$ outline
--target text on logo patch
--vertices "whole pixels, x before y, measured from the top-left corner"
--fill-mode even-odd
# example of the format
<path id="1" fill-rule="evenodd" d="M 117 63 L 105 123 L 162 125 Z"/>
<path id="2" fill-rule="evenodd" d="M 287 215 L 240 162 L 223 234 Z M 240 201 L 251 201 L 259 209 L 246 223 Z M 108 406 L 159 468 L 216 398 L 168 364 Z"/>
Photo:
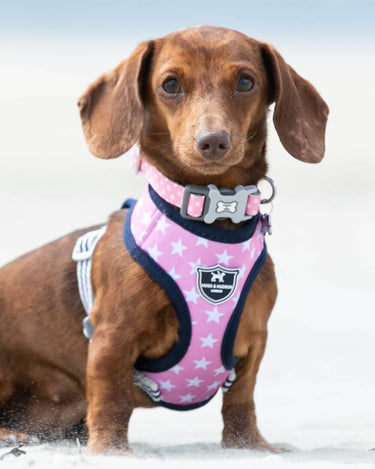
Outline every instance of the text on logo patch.
<path id="1" fill-rule="evenodd" d="M 239 272 L 239 269 L 228 269 L 218 265 L 209 268 L 201 267 L 197 267 L 197 285 L 200 295 L 207 301 L 213 304 L 220 304 L 230 299 L 233 295 L 237 286 L 237 280 Z"/>

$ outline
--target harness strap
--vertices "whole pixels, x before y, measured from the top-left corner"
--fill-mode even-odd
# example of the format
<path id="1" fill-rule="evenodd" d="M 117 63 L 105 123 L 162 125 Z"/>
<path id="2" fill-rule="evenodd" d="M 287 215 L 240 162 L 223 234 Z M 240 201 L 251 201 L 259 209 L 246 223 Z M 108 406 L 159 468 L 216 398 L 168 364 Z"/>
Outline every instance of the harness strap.
<path id="1" fill-rule="evenodd" d="M 236 377 L 235 369 L 233 367 L 230 371 L 228 378 L 227 378 L 222 387 L 223 388 L 223 392 L 226 393 L 235 381 Z"/>
<path id="2" fill-rule="evenodd" d="M 87 339 L 91 340 L 93 333 L 93 327 L 91 324 L 89 317 L 94 303 L 95 297 L 92 286 L 91 277 L 91 259 L 96 246 L 98 242 L 106 230 L 106 226 L 101 227 L 103 228 L 88 232 L 80 236 L 77 240 L 72 253 L 72 259 L 77 262 L 77 277 L 79 293 L 86 315 L 83 321 L 83 333 Z"/>
<path id="3" fill-rule="evenodd" d="M 137 386 L 141 388 L 151 399 L 151 400 L 155 402 L 159 402 L 161 398 L 161 394 L 160 389 L 157 383 L 134 368 L 133 371 L 133 383 Z"/>

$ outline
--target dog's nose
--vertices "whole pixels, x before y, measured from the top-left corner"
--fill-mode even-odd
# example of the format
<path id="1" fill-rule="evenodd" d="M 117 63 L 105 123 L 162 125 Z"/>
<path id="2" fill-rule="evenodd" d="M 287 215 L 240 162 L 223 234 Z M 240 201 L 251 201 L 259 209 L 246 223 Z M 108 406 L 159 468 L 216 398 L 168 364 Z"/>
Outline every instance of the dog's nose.
<path id="1" fill-rule="evenodd" d="M 199 151 L 205 158 L 213 160 L 219 159 L 225 156 L 228 151 L 230 147 L 231 141 L 230 136 L 227 131 L 220 130 L 222 131 L 203 131 L 198 134 L 196 138 L 196 146 Z"/>

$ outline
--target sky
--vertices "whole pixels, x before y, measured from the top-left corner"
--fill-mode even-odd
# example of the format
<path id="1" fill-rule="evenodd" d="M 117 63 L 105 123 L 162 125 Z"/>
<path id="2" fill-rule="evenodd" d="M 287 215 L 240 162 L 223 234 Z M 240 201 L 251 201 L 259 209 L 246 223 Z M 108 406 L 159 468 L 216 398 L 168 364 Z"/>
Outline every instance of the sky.
<path id="1" fill-rule="evenodd" d="M 369 39 L 373 38 L 373 20 L 375 16 L 375 2 L 371 0 L 249 0 L 214 1 L 191 0 L 184 2 L 172 2 L 168 0 L 135 0 L 131 1 L 109 0 L 74 0 L 56 1 L 36 0 L 31 2 L 27 0 L 14 0 L 0 2 L 0 33 L 11 33 L 20 36 L 34 34 L 54 33 L 87 34 L 91 33 L 102 34 L 126 34 L 148 36 L 162 35 L 169 31 L 198 24 L 211 24 L 239 29 L 256 37 L 274 32 L 292 35 L 298 33 L 304 36 L 313 36 L 317 41 L 323 35 L 332 39 L 339 35 L 350 37 L 355 41 L 358 37 Z"/>

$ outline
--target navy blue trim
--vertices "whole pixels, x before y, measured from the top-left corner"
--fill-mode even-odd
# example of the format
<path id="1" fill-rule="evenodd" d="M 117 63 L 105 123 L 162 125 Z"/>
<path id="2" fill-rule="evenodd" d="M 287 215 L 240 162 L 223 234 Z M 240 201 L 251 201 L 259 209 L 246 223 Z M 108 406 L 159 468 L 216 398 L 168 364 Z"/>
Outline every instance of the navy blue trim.
<path id="1" fill-rule="evenodd" d="M 164 407 L 172 410 L 183 411 L 193 410 L 201 407 L 208 403 L 216 394 L 218 392 L 216 391 L 213 396 L 201 402 L 193 404 L 183 405 L 172 404 L 162 401 L 157 402 L 157 404 Z"/>
<path id="2" fill-rule="evenodd" d="M 253 235 L 260 216 L 259 213 L 243 225 L 235 229 L 226 229 L 206 224 L 200 221 L 189 220 L 182 217 L 179 212 L 175 207 L 168 203 L 158 195 L 149 184 L 149 193 L 152 200 L 161 212 L 170 219 L 188 231 L 198 236 L 214 241 L 222 243 L 233 244 L 244 242 L 250 239 Z"/>
<path id="3" fill-rule="evenodd" d="M 127 201 L 127 208 L 130 208 L 125 221 L 124 228 L 124 238 L 125 244 L 130 254 L 136 262 L 138 262 L 145 270 L 166 292 L 175 310 L 179 324 L 178 334 L 179 340 L 166 355 L 158 359 L 148 359 L 144 357 L 140 357 L 135 364 L 137 370 L 150 372 L 160 372 L 168 370 L 180 362 L 189 347 L 191 336 L 191 322 L 190 313 L 187 305 L 182 293 L 177 285 L 168 273 L 167 273 L 152 259 L 148 253 L 143 250 L 137 245 L 131 232 L 130 223 L 132 213 L 135 205 L 135 201 Z"/>
<path id="4" fill-rule="evenodd" d="M 121 207 L 121 209 L 128 209 L 132 207 L 136 203 L 136 199 L 130 198 L 129 198 L 125 200 Z"/>
<path id="5" fill-rule="evenodd" d="M 249 292 L 258 274 L 266 261 L 267 255 L 267 248 L 264 242 L 264 247 L 248 276 L 245 283 L 235 309 L 232 315 L 224 334 L 221 350 L 221 358 L 224 366 L 227 370 L 231 370 L 237 363 L 238 359 L 233 356 L 233 352 L 235 339 L 243 309 Z"/>

